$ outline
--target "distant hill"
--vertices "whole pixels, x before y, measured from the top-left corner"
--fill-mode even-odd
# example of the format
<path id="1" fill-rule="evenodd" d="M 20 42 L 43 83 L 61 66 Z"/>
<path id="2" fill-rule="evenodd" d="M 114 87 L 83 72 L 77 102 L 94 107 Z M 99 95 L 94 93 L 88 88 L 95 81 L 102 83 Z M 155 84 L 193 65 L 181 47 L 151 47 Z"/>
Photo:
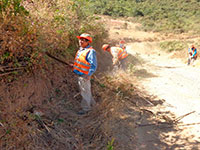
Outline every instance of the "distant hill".
<path id="1" fill-rule="evenodd" d="M 119 16 L 123 17 L 127 16 L 128 17 L 136 17 L 141 21 L 143 25 L 146 30 L 161 31 L 173 32 L 178 33 L 188 32 L 191 31 L 196 34 L 200 33 L 199 22 L 200 24 L 200 8 L 199 10 L 200 4 L 200 0 L 184 0 L 186 1 L 180 0 L 166 0 L 168 1 L 162 0 L 109 0 L 111 1 L 103 0 L 100 1 L 90 0 L 91 5 L 91 9 L 93 9 L 94 13 L 107 15 L 119 17 Z"/>

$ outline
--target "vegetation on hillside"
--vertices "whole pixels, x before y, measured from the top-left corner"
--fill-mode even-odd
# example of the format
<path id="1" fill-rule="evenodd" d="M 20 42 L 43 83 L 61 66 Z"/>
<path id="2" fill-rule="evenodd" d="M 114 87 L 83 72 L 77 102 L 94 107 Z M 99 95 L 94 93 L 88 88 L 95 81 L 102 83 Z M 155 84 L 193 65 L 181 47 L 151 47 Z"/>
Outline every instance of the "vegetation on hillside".
<path id="1" fill-rule="evenodd" d="M 121 0 L 110 0 L 112 1 L 103 0 L 99 1 L 91 0 L 90 1 L 92 4 L 92 9 L 93 7 L 96 14 L 100 14 L 113 16 L 117 16 L 125 17 L 123 16 L 132 17 L 137 17 L 142 23 L 144 27 L 144 29 L 148 30 L 159 31 L 170 32 L 181 33 L 186 32 L 193 31 L 193 33 L 200 33 L 199 22 L 200 24 L 200 8 L 199 10 L 200 5 L 200 1 L 198 0 L 189 0 L 185 1 L 181 0 L 175 0 L 177 1 L 171 0 L 166 1 L 164 0 L 125 0 L 127 1 Z"/>
<path id="2" fill-rule="evenodd" d="M 178 51 L 187 50 L 188 46 L 186 42 L 180 41 L 164 41 L 166 42 L 161 42 L 160 45 L 161 49 L 168 51 L 166 52 Z"/>
<path id="3" fill-rule="evenodd" d="M 70 69 L 55 62 L 52 64 L 44 52 L 48 52 L 53 55 L 68 61 L 73 59 L 74 53 L 78 47 L 78 42 L 76 36 L 84 32 L 90 33 L 93 37 L 95 43 L 105 35 L 105 31 L 101 24 L 97 22 L 98 18 L 93 16 L 93 12 L 85 11 L 84 6 L 88 6 L 88 2 L 83 0 L 74 1 L 56 0 L 5 0 L 0 0 L 0 84 L 1 82 L 0 91 L 0 149 L 55 149 L 59 147 L 62 149 L 72 149 L 76 146 L 76 142 L 81 145 L 81 138 L 73 136 L 78 132 L 76 127 L 71 130 L 71 121 L 74 116 L 70 117 L 66 114 L 62 117 L 54 116 L 56 113 L 60 115 L 62 110 L 69 110 L 69 115 L 73 104 L 79 106 L 78 100 L 74 100 L 77 93 L 76 83 L 73 79 Z M 47 123 L 38 110 L 43 110 L 48 119 Z M 73 99 L 75 104 L 71 103 L 69 99 Z M 24 73 L 32 73 L 25 77 Z M 58 105 L 63 107 L 62 109 L 57 107 Z M 49 125 L 53 128 L 49 130 Z"/>
<path id="4" fill-rule="evenodd" d="M 37 68 L 45 68 L 47 63 L 47 58 L 44 53 L 47 51 L 55 55 L 60 55 L 60 57 L 66 57 L 71 55 L 78 46 L 76 36 L 81 33 L 86 32 L 90 32 L 94 37 L 94 43 L 106 35 L 106 33 L 101 24 L 96 21 L 98 17 L 93 15 L 94 13 L 118 17 L 133 17 L 142 23 L 145 30 L 181 33 L 190 31 L 191 33 L 196 34 L 200 33 L 199 22 L 200 12 L 199 8 L 200 4 L 200 0 L 191 0 L 183 1 L 179 0 L 175 1 L 171 0 L 167 1 L 147 0 L 113 0 L 109 1 L 103 0 L 99 1 L 91 0 L 73 0 L 69 1 L 59 0 L 30 0 L 26 1 L 22 0 L 1 0 L 0 3 L 0 63 L 1 67 L 0 68 L 1 78 L 6 76 L 6 80 L 12 81 L 14 77 L 8 77 L 7 75 L 11 76 L 23 73 L 23 71 L 32 71 Z"/>
<path id="5" fill-rule="evenodd" d="M 83 0 L 74 1 L 56 0 L 45 0 L 47 1 L 39 0 L 32 1 L 12 0 L 4 0 L 0 2 L 0 72 L 2 78 L 6 77 L 6 80 L 10 81 L 14 80 L 12 76 L 23 72 L 24 71 L 32 71 L 37 68 L 45 68 L 47 63 L 47 57 L 45 56 L 45 52 L 49 52 L 54 55 L 62 57 L 70 57 L 70 54 L 74 52 L 78 47 L 77 39 L 76 36 L 84 32 L 89 32 L 93 37 L 95 41 L 102 38 L 105 32 L 102 26 L 96 21 L 98 18 L 93 16 L 92 12 L 86 10 L 84 6 L 88 6 L 88 2 Z"/>

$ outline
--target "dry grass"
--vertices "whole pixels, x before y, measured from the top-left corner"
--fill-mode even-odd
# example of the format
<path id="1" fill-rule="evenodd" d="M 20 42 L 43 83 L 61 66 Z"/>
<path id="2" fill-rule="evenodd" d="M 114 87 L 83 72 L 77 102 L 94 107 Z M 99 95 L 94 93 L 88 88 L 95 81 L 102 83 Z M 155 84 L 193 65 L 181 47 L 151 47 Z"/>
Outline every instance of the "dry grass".
<path id="1" fill-rule="evenodd" d="M 0 15 L 0 46 L 1 50 L 0 55 L 0 81 L 7 82 L 11 82 L 15 80 L 25 72 L 33 72 L 37 69 L 48 68 L 48 61 L 45 55 L 47 51 L 56 56 L 61 57 L 65 59 L 71 59 L 70 54 L 74 54 L 76 49 L 78 49 L 78 44 L 76 36 L 84 32 L 89 32 L 94 37 L 94 41 L 100 40 L 105 33 L 103 27 L 99 24 L 95 22 L 95 19 L 77 11 L 78 10 L 82 11 L 82 7 L 81 4 L 77 3 L 76 4 L 70 1 L 58 0 L 60 1 L 55 0 L 51 1 L 36 0 L 34 1 L 24 1 L 20 4 L 27 9 L 29 13 L 27 16 L 22 13 L 15 15 L 11 13 L 11 15 L 5 12 L 12 12 L 14 8 L 10 7 L 6 8 L 6 11 L 1 14 Z"/>
<path id="2" fill-rule="evenodd" d="M 48 50 L 50 53 L 68 60 L 72 59 L 67 49 L 70 44 L 77 48 L 77 39 L 75 38 L 79 33 L 84 31 L 81 27 L 81 23 L 75 11 L 68 13 L 69 9 L 65 5 L 74 5 L 67 0 L 59 6 L 55 8 L 55 1 L 24 1 L 24 5 L 30 12 L 30 16 L 16 16 L 6 19 L 6 15 L 1 19 L 0 28 L 1 32 L 0 37 L 1 57 L 0 70 L 1 76 L 0 97 L 0 145 L 0 149 L 60 149 L 82 149 L 82 147 L 93 147 L 83 137 L 87 134 L 80 126 L 85 123 L 80 121 L 75 112 L 79 110 L 80 96 L 74 97 L 79 92 L 75 78 L 70 69 L 49 60 L 43 53 Z M 86 30 L 92 32 L 99 40 L 101 37 L 102 27 L 93 25 L 87 26 Z M 67 17 L 69 22 L 63 22 L 55 21 L 55 16 L 66 19 Z M 26 69 L 16 73 L 20 76 L 16 76 L 15 69 L 24 65 Z M 88 127 L 92 134 L 98 130 L 100 134 L 100 129 L 95 130 L 92 128 Z M 54 11 L 58 8 L 63 11 L 57 13 Z M 10 74 L 7 70 L 11 70 L 11 76 L 4 76 Z M 23 71 L 29 72 L 24 75 Z M 84 136 L 80 132 L 85 132 Z M 101 139 L 94 137 L 98 141 Z M 94 118 L 87 118 L 93 120 Z"/>
<path id="3" fill-rule="evenodd" d="M 118 128 L 114 128 L 116 120 L 119 120 L 119 113 L 125 105 L 123 101 L 130 99 L 129 94 L 135 94 L 130 91 L 134 90 L 134 86 L 130 84 L 124 84 L 125 82 L 129 82 L 125 76 L 124 78 L 116 77 L 115 79 L 109 76 L 106 76 L 100 79 L 95 78 L 92 82 L 93 90 L 93 94 L 98 104 L 94 109 L 94 110 L 87 115 L 83 116 L 79 116 L 75 113 L 80 109 L 80 104 L 81 96 L 76 94 L 79 93 L 78 87 L 76 81 L 76 77 L 66 67 L 59 64 L 52 64 L 50 69 L 46 70 L 46 74 L 41 73 L 40 71 L 36 74 L 26 79 L 21 78 L 19 81 L 1 86 L 1 91 L 0 95 L 1 99 L 1 114 L 0 116 L 2 125 L 0 132 L 2 149 L 35 149 L 46 150 L 57 149 L 61 150 L 68 149 L 86 149 L 90 150 L 97 149 L 101 150 L 106 148 L 108 141 L 116 138 L 114 145 L 116 147 L 120 147 Z M 136 102 L 130 102 L 133 104 L 136 106 Z M 62 72 L 65 68 L 66 72 Z"/>

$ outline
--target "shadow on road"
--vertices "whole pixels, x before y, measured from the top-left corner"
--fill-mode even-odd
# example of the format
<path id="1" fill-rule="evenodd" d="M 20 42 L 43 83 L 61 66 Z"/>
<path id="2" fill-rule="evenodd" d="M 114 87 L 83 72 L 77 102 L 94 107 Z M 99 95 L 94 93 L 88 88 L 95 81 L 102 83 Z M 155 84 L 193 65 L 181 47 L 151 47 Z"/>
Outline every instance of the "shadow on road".
<path id="1" fill-rule="evenodd" d="M 147 62 L 146 62 L 141 58 L 138 56 L 129 55 L 128 58 L 128 66 L 127 68 L 129 72 L 130 73 L 134 76 L 142 78 L 150 78 L 155 77 L 157 76 L 151 73 L 147 70 L 142 68 L 137 68 L 140 67 L 144 64 L 149 63 Z"/>
<path id="2" fill-rule="evenodd" d="M 147 70 L 143 69 L 138 69 L 140 70 L 135 70 L 134 73 L 135 76 L 137 77 L 146 78 L 150 78 L 155 77 L 157 76 L 151 73 L 147 72 Z"/>
<path id="3" fill-rule="evenodd" d="M 164 112 L 154 111 L 154 107 L 162 106 L 164 100 L 153 100 L 150 98 L 141 96 L 140 94 L 134 94 L 132 98 L 127 100 L 125 105 L 119 109 L 119 115 L 112 119 L 118 122 L 113 131 L 115 133 L 115 137 L 119 142 L 119 146 L 115 149 L 133 150 L 131 149 L 142 150 L 164 150 L 187 149 L 192 149 L 196 150 L 200 148 L 200 142 L 194 140 L 192 135 L 183 135 L 185 130 L 185 126 L 184 128 L 173 122 L 175 119 L 175 115 L 168 111 Z M 155 106 L 150 106 L 146 101 L 150 101 Z M 137 107 L 133 106 L 136 105 Z"/>

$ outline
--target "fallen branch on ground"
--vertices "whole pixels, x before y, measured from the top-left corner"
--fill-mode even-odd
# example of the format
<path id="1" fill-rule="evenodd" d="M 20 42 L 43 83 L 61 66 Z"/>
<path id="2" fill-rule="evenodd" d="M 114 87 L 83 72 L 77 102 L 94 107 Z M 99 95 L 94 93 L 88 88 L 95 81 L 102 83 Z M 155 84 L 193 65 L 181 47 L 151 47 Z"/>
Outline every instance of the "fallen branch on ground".
<path id="1" fill-rule="evenodd" d="M 23 67 L 13 68 L 9 67 L 11 68 L 7 67 L 5 67 L 5 69 L 0 70 L 2 73 L 0 73 L 0 77 L 3 76 L 8 75 L 15 72 L 15 71 L 24 70 L 22 69 L 26 68 L 26 66 L 21 66 Z"/>
<path id="2" fill-rule="evenodd" d="M 152 126 L 157 126 L 166 125 L 165 128 L 168 128 L 173 126 L 174 124 L 174 123 L 160 122 L 159 123 L 155 124 L 157 123 L 145 124 L 135 124 L 139 126 L 137 127 L 141 127 Z M 200 122 L 196 123 L 192 123 L 186 124 L 179 124 L 181 123 L 175 125 L 180 126 L 185 126 L 198 125 L 200 124 Z"/>
<path id="3" fill-rule="evenodd" d="M 200 123 L 196 123 L 186 124 L 181 124 L 179 121 L 185 117 L 195 112 L 196 111 L 192 111 L 192 112 L 186 114 L 175 119 L 170 122 L 162 122 L 147 124 L 137 124 L 139 127 L 152 126 L 167 125 L 169 126 L 167 127 L 170 127 L 174 125 L 183 126 L 195 125 L 200 124 Z"/>
<path id="4" fill-rule="evenodd" d="M 3 128 L 5 126 L 0 122 L 0 124 Z"/>
<path id="5" fill-rule="evenodd" d="M 47 132 L 50 133 L 50 129 L 48 128 L 40 117 L 39 115 L 35 115 L 37 116 L 35 120 L 36 120 L 39 125 L 45 129 L 46 129 Z"/>
<path id="6" fill-rule="evenodd" d="M 191 112 L 186 114 L 179 117 L 172 121 L 174 122 L 178 122 L 185 117 L 197 111 L 193 111 Z"/>

